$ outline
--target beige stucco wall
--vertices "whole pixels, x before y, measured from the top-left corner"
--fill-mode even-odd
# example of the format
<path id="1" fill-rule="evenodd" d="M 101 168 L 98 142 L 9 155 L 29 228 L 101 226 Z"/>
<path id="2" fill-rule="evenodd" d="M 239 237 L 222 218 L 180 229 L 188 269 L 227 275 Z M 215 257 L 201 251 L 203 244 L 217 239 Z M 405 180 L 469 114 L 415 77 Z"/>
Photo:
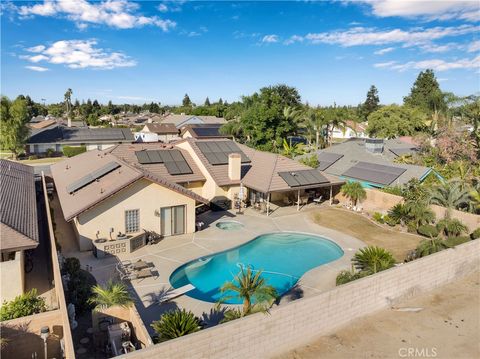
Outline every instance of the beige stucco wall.
<path id="1" fill-rule="evenodd" d="M 119 232 L 125 233 L 125 210 L 140 209 L 140 231 L 136 234 L 143 233 L 143 229 L 154 231 L 160 234 L 160 217 L 155 214 L 155 211 L 159 211 L 161 207 L 167 207 L 181 205 L 186 205 L 185 215 L 186 219 L 186 233 L 193 233 L 195 230 L 195 200 L 145 179 L 141 179 L 118 193 L 107 199 L 91 209 L 79 215 L 74 223 L 79 234 L 79 238 L 80 250 L 87 250 L 91 249 L 91 241 L 97 238 L 97 231 L 99 231 L 99 238 L 109 238 L 110 228 L 114 229 L 114 236 Z"/>
<path id="2" fill-rule="evenodd" d="M 200 181 L 196 181 L 194 182 L 182 183 L 181 185 L 186 188 L 198 195 L 202 196 L 203 194 L 203 186 L 204 182 Z"/>
<path id="3" fill-rule="evenodd" d="M 0 262 L 0 276 L 1 280 L 0 287 L 0 303 L 3 303 L 3 301 L 9 301 L 20 295 L 24 292 L 24 281 L 25 283 L 24 275 L 24 255 L 22 251 L 16 251 L 15 254 L 15 259 L 8 261 Z"/>

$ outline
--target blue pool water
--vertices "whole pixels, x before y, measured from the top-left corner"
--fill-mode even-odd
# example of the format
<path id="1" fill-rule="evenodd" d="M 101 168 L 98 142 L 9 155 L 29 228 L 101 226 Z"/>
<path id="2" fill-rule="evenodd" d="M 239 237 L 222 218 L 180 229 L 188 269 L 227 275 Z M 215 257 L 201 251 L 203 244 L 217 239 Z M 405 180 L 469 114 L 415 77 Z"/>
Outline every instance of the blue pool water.
<path id="1" fill-rule="evenodd" d="M 209 302 L 218 302 L 224 295 L 219 290 L 225 282 L 233 280 L 234 276 L 238 274 L 242 266 L 249 266 L 255 270 L 263 270 L 262 276 L 266 279 L 267 283 L 277 289 L 278 294 L 282 295 L 293 287 L 304 273 L 316 267 L 333 261 L 343 256 L 343 250 L 333 242 L 322 237 L 299 233 L 288 233 L 283 232 L 262 235 L 240 246 L 221 252 L 203 257 L 184 264 L 175 270 L 170 277 L 170 282 L 175 289 L 190 283 L 197 288 L 187 293 L 190 297 Z M 241 299 L 233 298 L 224 302 L 230 304 L 241 304 Z"/>

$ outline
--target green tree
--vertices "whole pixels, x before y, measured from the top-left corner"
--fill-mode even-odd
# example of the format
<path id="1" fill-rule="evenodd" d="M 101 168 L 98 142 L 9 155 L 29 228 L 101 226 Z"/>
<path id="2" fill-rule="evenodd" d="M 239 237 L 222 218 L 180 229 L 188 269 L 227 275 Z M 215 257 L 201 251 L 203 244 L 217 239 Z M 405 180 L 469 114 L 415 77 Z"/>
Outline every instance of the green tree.
<path id="1" fill-rule="evenodd" d="M 407 211 L 409 218 L 408 222 L 415 226 L 417 230 L 420 226 L 435 222 L 435 214 L 428 206 L 425 202 L 416 200 L 412 200 L 405 203 L 405 210 Z"/>
<path id="2" fill-rule="evenodd" d="M 320 110 L 310 109 L 304 112 L 301 121 L 301 126 L 306 130 L 308 137 L 309 143 L 313 142 L 311 138 L 313 133 L 315 136 L 315 147 L 317 150 L 321 146 L 320 140 L 326 126 L 326 121 Z M 322 142 L 325 142 L 324 137 Z"/>
<path id="3" fill-rule="evenodd" d="M 193 107 L 193 104 L 188 95 L 189 94 L 185 94 L 185 95 L 182 101 L 182 106 L 185 107 Z"/>
<path id="4" fill-rule="evenodd" d="M 208 97 L 206 97 L 204 104 L 204 106 L 208 107 L 212 105 L 211 104 L 210 101 Z"/>
<path id="5" fill-rule="evenodd" d="M 186 311 L 185 309 L 179 310 L 178 309 L 169 311 L 163 314 L 158 321 L 154 321 L 151 325 L 152 327 L 159 336 L 159 341 L 164 341 L 184 336 L 198 331 L 202 329 L 199 319 L 190 311 Z"/>
<path id="6" fill-rule="evenodd" d="M 243 300 L 243 312 L 245 316 L 250 313 L 253 305 L 261 306 L 265 303 L 270 303 L 277 298 L 277 294 L 276 289 L 272 286 L 268 285 L 264 278 L 262 276 L 262 271 L 260 270 L 255 273 L 250 267 L 246 268 L 242 267 L 240 273 L 235 276 L 233 282 L 226 282 L 221 288 L 221 292 L 224 294 L 223 301 L 234 298 L 238 298 Z"/>
<path id="7" fill-rule="evenodd" d="M 303 149 L 303 145 L 302 143 L 298 143 L 290 144 L 285 138 L 283 141 L 283 155 L 290 158 L 293 158 L 304 153 Z"/>
<path id="8" fill-rule="evenodd" d="M 446 109 L 444 98 L 438 82 L 432 69 L 427 69 L 427 70 L 420 72 L 408 96 L 404 97 L 404 104 L 410 107 L 415 107 L 420 108 L 424 112 L 430 114 Z"/>
<path id="9" fill-rule="evenodd" d="M 29 291 L 16 297 L 10 302 L 4 301 L 0 309 L 0 321 L 10 320 L 43 312 L 45 312 L 47 308 L 46 307 L 45 299 L 39 296 L 38 296 L 36 288 Z"/>
<path id="10" fill-rule="evenodd" d="M 318 158 L 316 154 L 314 154 L 300 158 L 299 162 L 305 165 L 313 168 L 317 168 L 319 165 L 319 163 Z"/>
<path id="11" fill-rule="evenodd" d="M 422 111 L 416 108 L 411 108 L 403 106 L 393 105 L 389 105 L 381 108 L 368 116 L 368 125 L 367 132 L 371 137 L 392 138 L 399 136 L 411 136 L 426 129 L 426 123 L 425 125 L 426 116 Z"/>
<path id="12" fill-rule="evenodd" d="M 25 144 L 29 135 L 29 129 L 27 125 L 30 119 L 29 118 L 25 99 L 18 98 L 12 102 L 6 97 L 2 95 L 1 100 L 0 118 L 1 116 L 0 127 L 0 144 L 2 149 L 11 151 L 14 154 L 15 158 L 18 158 L 19 153 L 23 152 Z"/>
<path id="13" fill-rule="evenodd" d="M 469 201 L 469 191 L 462 187 L 462 183 L 457 180 L 449 180 L 451 181 L 444 182 L 437 185 L 432 188 L 430 194 L 430 203 L 442 206 L 448 209 L 445 214 L 446 217 L 450 218 L 452 209 L 456 209 L 461 207 L 467 205 Z"/>
<path id="14" fill-rule="evenodd" d="M 346 182 L 341 188 L 341 191 L 343 195 L 349 199 L 352 203 L 354 207 L 356 207 L 358 202 L 360 201 L 360 202 L 367 198 L 366 197 L 366 191 L 365 190 L 359 182 L 351 181 Z"/>
<path id="15" fill-rule="evenodd" d="M 459 220 L 455 218 L 454 219 L 450 218 L 444 218 L 437 223 L 437 227 L 439 231 L 443 232 L 446 237 L 457 237 L 464 233 L 468 231 L 468 227 Z"/>
<path id="16" fill-rule="evenodd" d="M 392 267 L 395 265 L 395 261 L 391 253 L 384 249 L 379 247 L 372 246 L 368 246 L 359 250 L 352 259 L 352 262 L 356 269 L 363 273 L 370 274 L 374 274 Z"/>
<path id="17" fill-rule="evenodd" d="M 378 92 L 377 88 L 373 85 L 372 85 L 367 93 L 365 102 L 361 105 L 361 113 L 364 120 L 366 120 L 370 114 L 377 110 L 378 110 L 380 101 L 379 99 Z"/>
<path id="18" fill-rule="evenodd" d="M 89 304 L 94 305 L 96 310 L 104 309 L 115 306 L 129 307 L 133 304 L 133 300 L 130 294 L 126 285 L 122 283 L 118 283 L 111 280 L 104 286 L 96 285 L 92 288 L 92 292 L 93 296 L 88 300 Z"/>
<path id="19" fill-rule="evenodd" d="M 422 240 L 417 247 L 415 251 L 418 257 L 424 257 L 431 254 L 438 252 L 445 249 L 449 248 L 448 244 L 443 240 L 439 238 L 435 238 L 431 237 L 430 239 Z"/>
<path id="20" fill-rule="evenodd" d="M 403 203 L 399 203 L 395 205 L 388 211 L 388 215 L 394 222 L 399 223 L 403 226 L 409 219 L 409 214 L 404 204 Z"/>

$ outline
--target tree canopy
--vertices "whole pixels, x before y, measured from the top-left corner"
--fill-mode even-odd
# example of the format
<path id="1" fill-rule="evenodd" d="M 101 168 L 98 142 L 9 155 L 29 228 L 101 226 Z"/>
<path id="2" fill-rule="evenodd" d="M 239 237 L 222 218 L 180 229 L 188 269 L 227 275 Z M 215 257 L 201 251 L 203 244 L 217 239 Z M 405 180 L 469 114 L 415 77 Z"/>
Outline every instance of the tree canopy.
<path id="1" fill-rule="evenodd" d="M 415 107 L 419 108 L 428 114 L 429 114 L 446 109 L 445 99 L 434 73 L 432 69 L 427 69 L 427 70 L 420 72 L 408 96 L 404 97 L 404 104 L 410 107 Z"/>
<path id="2" fill-rule="evenodd" d="M 368 116 L 368 126 L 367 131 L 369 135 L 373 137 L 392 138 L 399 136 L 410 136 L 415 134 L 420 131 L 424 130 L 426 126 L 425 122 L 426 116 L 424 112 L 417 108 L 411 108 L 406 106 L 390 105 L 381 108 Z"/>
<path id="3" fill-rule="evenodd" d="M 367 93 L 365 102 L 361 105 L 360 111 L 363 118 L 363 119 L 367 119 L 370 114 L 378 109 L 379 107 L 380 100 L 379 99 L 378 92 L 377 88 L 373 85 L 372 85 Z"/>
<path id="4" fill-rule="evenodd" d="M 1 107 L 0 114 L 1 120 L 0 125 L 0 142 L 1 148 L 12 152 L 17 157 L 19 153 L 23 151 L 24 146 L 27 140 L 29 134 L 29 130 L 27 124 L 30 120 L 27 107 L 27 103 L 23 96 L 16 99 L 12 102 L 6 97 L 2 95 L 1 102 Z"/>

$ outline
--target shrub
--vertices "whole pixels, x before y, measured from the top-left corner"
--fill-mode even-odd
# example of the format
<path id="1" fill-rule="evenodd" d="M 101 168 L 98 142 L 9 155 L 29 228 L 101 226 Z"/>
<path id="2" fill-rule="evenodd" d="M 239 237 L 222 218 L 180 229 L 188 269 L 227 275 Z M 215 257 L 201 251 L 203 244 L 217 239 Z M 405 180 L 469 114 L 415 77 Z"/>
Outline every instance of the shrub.
<path id="1" fill-rule="evenodd" d="M 16 297 L 11 301 L 3 303 L 0 309 L 0 321 L 9 320 L 31 315 L 46 311 L 46 306 L 44 298 L 38 296 L 36 288 Z"/>
<path id="2" fill-rule="evenodd" d="M 337 275 L 336 280 L 336 285 L 338 286 L 355 280 L 361 278 L 365 276 L 365 273 L 359 272 L 358 272 L 343 270 Z"/>
<path id="3" fill-rule="evenodd" d="M 160 320 L 154 321 L 151 325 L 152 327 L 159 336 L 159 341 L 164 341 L 180 337 L 192 333 L 196 332 L 202 329 L 199 319 L 190 311 L 186 311 L 185 309 L 179 310 L 178 309 L 167 312 L 161 316 Z"/>
<path id="4" fill-rule="evenodd" d="M 410 233 L 417 233 L 417 228 L 415 223 L 411 222 L 410 221 L 407 225 L 407 231 Z"/>
<path id="5" fill-rule="evenodd" d="M 70 276 L 74 276 L 77 275 L 81 268 L 81 265 L 79 259 L 75 257 L 70 257 L 65 259 L 64 269 Z"/>
<path id="6" fill-rule="evenodd" d="M 74 304 L 77 312 L 80 314 L 92 307 L 92 305 L 89 301 L 92 294 L 92 284 L 89 280 L 89 274 L 81 269 L 80 261 L 74 257 L 70 257 L 65 260 L 64 270 L 69 274 L 70 279 L 67 286 L 67 294 L 66 292 L 67 301 Z"/>
<path id="7" fill-rule="evenodd" d="M 470 238 L 473 240 L 480 238 L 480 227 L 476 229 L 470 234 Z"/>
<path id="8" fill-rule="evenodd" d="M 30 155 L 28 158 L 28 160 L 37 160 L 39 158 L 38 155 Z"/>
<path id="9" fill-rule="evenodd" d="M 299 160 L 299 162 L 305 165 L 313 168 L 317 168 L 319 165 L 319 163 L 318 158 L 316 154 L 312 154 L 312 155 L 304 157 Z"/>
<path id="10" fill-rule="evenodd" d="M 408 221 L 408 213 L 403 203 L 399 203 L 395 205 L 388 211 L 388 215 L 392 222 L 395 222 L 395 225 L 399 223 L 403 225 L 404 223 Z"/>
<path id="11" fill-rule="evenodd" d="M 457 237 L 450 237 L 445 240 L 446 244 L 450 247 L 453 247 L 459 245 L 463 243 L 469 242 L 471 240 L 470 237 L 466 236 L 461 236 Z"/>
<path id="12" fill-rule="evenodd" d="M 437 227 L 432 225 L 420 225 L 418 229 L 418 233 L 424 236 L 429 238 L 438 236 L 440 231 L 439 231 Z"/>
<path id="13" fill-rule="evenodd" d="M 352 257 L 352 262 L 356 269 L 357 269 L 365 274 L 373 274 L 385 270 L 394 266 L 395 265 L 395 261 L 391 253 L 384 249 L 379 247 L 370 246 L 361 249 Z"/>
<path id="14" fill-rule="evenodd" d="M 379 213 L 380 212 L 375 212 L 372 217 L 376 222 L 383 224 L 384 222 L 383 214 Z"/>
<path id="15" fill-rule="evenodd" d="M 459 220 L 458 219 L 444 218 L 437 223 L 437 227 L 440 231 L 444 233 L 446 237 L 457 237 L 461 235 L 463 233 L 467 232 L 468 229 L 466 225 L 464 224 Z"/>
<path id="16" fill-rule="evenodd" d="M 111 280 L 104 286 L 96 285 L 92 287 L 93 296 L 89 298 L 88 303 L 94 305 L 96 310 L 103 309 L 115 306 L 128 307 L 133 304 L 133 300 L 128 290 L 128 287 L 123 283 L 116 283 Z"/>
<path id="17" fill-rule="evenodd" d="M 51 148 L 50 148 L 46 150 L 46 157 L 53 157 L 55 153 L 55 150 Z"/>
<path id="18" fill-rule="evenodd" d="M 68 157 L 72 157 L 80 154 L 86 152 L 86 146 L 63 146 L 63 154 Z"/>
<path id="19" fill-rule="evenodd" d="M 445 249 L 449 248 L 449 245 L 443 240 L 439 238 L 434 238 L 432 239 L 428 239 L 422 240 L 419 244 L 416 249 L 416 253 L 418 257 L 424 257 L 431 254 L 438 252 Z"/>
<path id="20" fill-rule="evenodd" d="M 384 222 L 390 226 L 394 227 L 394 226 L 398 224 L 398 222 L 394 219 L 392 218 L 388 215 L 384 215 L 383 218 Z"/>

